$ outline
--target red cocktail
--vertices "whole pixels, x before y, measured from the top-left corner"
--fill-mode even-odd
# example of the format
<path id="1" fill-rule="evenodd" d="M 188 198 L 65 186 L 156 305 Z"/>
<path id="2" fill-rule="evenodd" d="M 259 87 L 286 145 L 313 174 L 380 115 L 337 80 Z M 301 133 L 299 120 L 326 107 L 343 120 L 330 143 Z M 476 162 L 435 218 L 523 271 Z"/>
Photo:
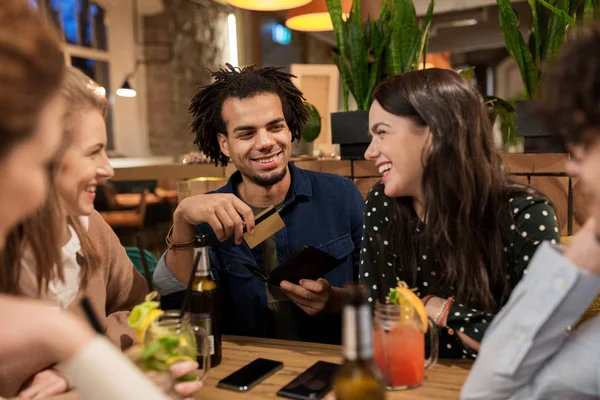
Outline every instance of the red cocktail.
<path id="1" fill-rule="evenodd" d="M 387 381 L 388 389 L 399 390 L 417 387 L 423 383 L 425 375 L 425 369 L 435 364 L 437 360 L 437 336 L 435 328 L 430 327 L 432 346 L 431 356 L 426 365 L 425 355 L 424 330 L 421 320 L 414 312 L 408 312 L 403 315 L 400 311 L 400 306 L 394 304 L 382 305 L 377 303 L 373 331 L 374 358 Z"/>

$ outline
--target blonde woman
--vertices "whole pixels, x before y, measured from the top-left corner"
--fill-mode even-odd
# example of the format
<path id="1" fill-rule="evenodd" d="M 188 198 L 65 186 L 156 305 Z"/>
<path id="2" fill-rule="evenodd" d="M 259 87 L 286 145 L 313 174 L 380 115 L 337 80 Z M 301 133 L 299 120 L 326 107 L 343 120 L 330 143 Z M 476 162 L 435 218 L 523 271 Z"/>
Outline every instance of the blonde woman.
<path id="1" fill-rule="evenodd" d="M 79 299 L 85 296 L 90 300 L 110 340 L 124 350 L 133 344 L 133 333 L 127 324 L 129 309 L 143 301 L 148 291 L 144 278 L 134 267 L 114 232 L 94 209 L 95 188 L 114 174 L 106 153 L 107 136 L 104 116 L 108 103 L 101 88 L 76 68 L 67 68 L 60 95 L 67 105 L 64 117 L 64 140 L 54 166 L 53 189 L 45 206 L 10 237 L 15 249 L 21 249 L 5 257 L 4 278 L 0 285 L 0 291 L 41 299 L 58 308 L 79 312 Z M 51 368 L 42 357 L 33 356 L 19 368 L 11 368 L 8 377 L 0 377 L 8 382 L 8 394 L 18 392 L 20 397 L 26 399 L 38 398 L 41 392 L 46 396 L 64 392 L 70 388 L 70 384 L 59 368 Z M 61 252 L 51 252 L 52 248 L 61 248 Z M 195 369 L 195 364 L 188 369 Z"/>

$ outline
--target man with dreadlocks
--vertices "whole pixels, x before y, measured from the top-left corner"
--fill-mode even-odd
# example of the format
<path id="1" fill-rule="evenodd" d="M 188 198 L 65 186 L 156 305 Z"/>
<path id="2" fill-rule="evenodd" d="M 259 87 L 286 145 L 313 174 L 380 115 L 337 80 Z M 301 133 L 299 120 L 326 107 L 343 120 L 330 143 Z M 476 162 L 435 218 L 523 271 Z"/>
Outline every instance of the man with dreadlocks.
<path id="1" fill-rule="evenodd" d="M 222 330 L 226 333 L 251 336 L 334 343 L 340 340 L 341 319 L 339 313 L 342 285 L 357 279 L 364 200 L 351 180 L 333 175 L 302 170 L 290 163 L 292 140 L 299 140 L 308 115 L 303 96 L 291 81 L 292 76 L 275 67 L 248 67 L 241 69 L 229 66 L 213 73 L 214 83 L 203 87 L 194 95 L 189 110 L 194 117 L 190 128 L 196 134 L 195 144 L 218 165 L 226 165 L 230 160 L 237 169 L 225 186 L 212 193 L 185 198 L 176 208 L 170 240 L 172 244 L 160 261 L 154 276 L 154 284 L 163 295 L 183 290 L 191 272 L 192 262 L 192 249 L 183 245 L 192 239 L 195 231 L 206 233 L 217 239 L 211 250 L 211 265 L 221 293 Z M 317 281 L 303 279 L 298 285 L 283 281 L 279 287 L 266 284 L 252 274 L 243 264 L 248 264 L 270 271 L 305 245 L 316 247 L 343 261 L 341 265 Z M 275 206 L 285 223 L 285 227 L 260 245 L 251 250 L 242 240 L 244 225 L 251 234 L 254 228 L 254 216 L 270 206 Z"/>

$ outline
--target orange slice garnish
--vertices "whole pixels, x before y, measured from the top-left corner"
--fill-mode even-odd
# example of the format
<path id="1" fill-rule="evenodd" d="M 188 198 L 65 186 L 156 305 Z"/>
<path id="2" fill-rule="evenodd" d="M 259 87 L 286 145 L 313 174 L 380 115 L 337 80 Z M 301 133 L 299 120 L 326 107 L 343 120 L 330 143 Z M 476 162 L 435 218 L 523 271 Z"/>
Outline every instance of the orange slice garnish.
<path id="1" fill-rule="evenodd" d="M 416 313 L 421 321 L 422 329 L 425 334 L 428 329 L 428 316 L 423 302 L 408 286 L 404 281 L 399 281 L 397 287 L 390 290 L 389 298 L 391 303 L 398 304 L 400 307 L 401 315 L 401 319 L 413 320 Z"/>

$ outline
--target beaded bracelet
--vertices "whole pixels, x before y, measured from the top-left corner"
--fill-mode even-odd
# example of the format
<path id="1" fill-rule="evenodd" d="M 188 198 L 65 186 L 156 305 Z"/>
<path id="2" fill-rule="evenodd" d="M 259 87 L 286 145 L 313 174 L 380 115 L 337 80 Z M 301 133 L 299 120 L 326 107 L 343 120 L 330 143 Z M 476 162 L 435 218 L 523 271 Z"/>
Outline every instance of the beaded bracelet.
<path id="1" fill-rule="evenodd" d="M 454 302 L 455 298 L 453 297 L 448 297 L 450 298 L 446 299 L 440 311 L 436 317 L 435 321 L 436 325 L 439 325 L 439 322 L 447 319 L 447 316 L 450 310 L 450 308 Z"/>
<path id="2" fill-rule="evenodd" d="M 438 321 L 444 321 L 444 325 L 442 326 L 446 327 L 446 323 L 445 323 L 448 319 L 448 315 L 450 312 L 450 308 L 454 302 L 454 297 L 448 297 L 448 300 L 442 311 L 442 315 L 441 313 L 440 318 Z"/>
<path id="3" fill-rule="evenodd" d="M 442 304 L 438 313 L 434 319 L 434 323 L 437 325 L 449 301 L 449 299 L 446 299 Z"/>

